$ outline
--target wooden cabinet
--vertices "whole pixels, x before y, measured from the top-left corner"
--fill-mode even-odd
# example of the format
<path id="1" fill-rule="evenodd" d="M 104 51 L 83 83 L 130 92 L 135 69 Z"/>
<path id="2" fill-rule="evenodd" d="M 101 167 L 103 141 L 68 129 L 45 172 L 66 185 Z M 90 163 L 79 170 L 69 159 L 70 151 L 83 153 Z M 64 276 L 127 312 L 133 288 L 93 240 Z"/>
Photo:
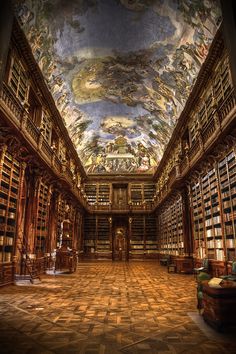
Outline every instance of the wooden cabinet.
<path id="1" fill-rule="evenodd" d="M 236 325 L 236 283 L 231 281 L 223 281 L 219 288 L 214 288 L 209 286 L 207 281 L 203 281 L 203 317 L 205 321 L 214 327 L 219 330 L 224 330 L 227 326 L 232 325 Z"/>
<path id="2" fill-rule="evenodd" d="M 191 274 L 193 271 L 193 258 L 191 257 L 186 257 L 188 256 L 182 257 L 181 256 L 179 257 L 174 258 L 174 262 L 176 266 L 176 272 L 179 273 Z"/>

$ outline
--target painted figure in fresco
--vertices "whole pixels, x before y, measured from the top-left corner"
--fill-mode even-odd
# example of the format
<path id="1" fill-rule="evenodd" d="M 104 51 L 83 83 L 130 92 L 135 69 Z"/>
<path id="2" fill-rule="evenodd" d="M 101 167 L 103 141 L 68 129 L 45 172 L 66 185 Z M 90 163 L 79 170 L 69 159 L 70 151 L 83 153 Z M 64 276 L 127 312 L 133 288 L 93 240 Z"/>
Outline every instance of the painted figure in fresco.
<path id="1" fill-rule="evenodd" d="M 144 0 L 79 1 L 53 0 L 16 0 L 18 17 L 25 30 L 35 56 L 42 70 L 66 125 L 82 160 L 88 168 L 88 172 L 147 171 L 157 162 L 150 158 L 157 155 L 159 160 L 177 119 L 185 103 L 197 73 L 208 51 L 210 43 L 216 31 L 220 16 L 220 10 L 215 0 L 170 0 L 166 1 Z M 102 125 L 102 119 L 95 114 L 104 108 L 103 117 L 107 117 L 106 105 L 110 115 L 119 116 L 119 107 L 122 111 L 122 114 L 129 117 L 126 124 L 120 119 L 107 126 Z M 115 21 L 111 18 L 111 30 L 104 38 L 104 27 L 102 21 L 98 21 L 100 16 L 107 16 L 106 12 L 108 7 L 113 11 Z M 130 22 L 130 31 L 120 47 L 121 37 L 112 34 L 117 32 L 116 22 L 129 28 L 127 18 Z M 127 159 L 111 158 L 116 154 L 133 154 Z M 74 90 L 72 82 L 76 79 L 79 83 L 78 92 Z M 118 144 L 114 141 L 120 136 L 128 139 Z M 106 154 L 104 161 L 97 157 L 98 151 Z M 93 23 L 96 24 L 96 35 L 87 36 L 89 32 L 93 33 Z M 73 110 L 79 111 L 78 119 L 73 115 Z M 137 137 L 146 144 L 137 144 Z M 147 36 L 152 24 L 152 36 Z M 118 18 L 120 9 L 125 16 Z M 83 17 L 83 28 L 80 23 L 80 16 Z M 153 23 L 145 20 L 146 14 L 148 20 L 153 18 Z M 88 13 L 89 8 L 96 10 Z M 142 43 L 142 37 L 148 40 Z M 134 125 L 128 125 L 133 119 Z M 91 154 L 96 155 L 90 159 Z M 80 49 L 87 46 L 85 50 Z"/>
<path id="2" fill-rule="evenodd" d="M 24 4 L 20 5 L 17 6 L 19 6 L 18 15 L 21 25 L 24 25 L 30 22 L 34 17 L 34 14 L 31 10 L 30 12 L 29 8 Z"/>
<path id="3" fill-rule="evenodd" d="M 145 155 L 142 159 L 141 157 L 141 161 L 140 165 L 137 170 L 139 172 L 145 172 L 149 170 L 150 166 L 150 161 L 149 157 L 145 154 Z"/>
<path id="4" fill-rule="evenodd" d="M 94 155 L 92 155 L 91 158 L 91 164 L 87 166 L 87 171 L 88 173 L 92 173 L 95 172 L 97 164 L 97 157 Z"/>
<path id="5" fill-rule="evenodd" d="M 96 173 L 102 173 L 106 172 L 106 169 L 104 165 L 100 162 L 96 167 L 95 170 Z"/>

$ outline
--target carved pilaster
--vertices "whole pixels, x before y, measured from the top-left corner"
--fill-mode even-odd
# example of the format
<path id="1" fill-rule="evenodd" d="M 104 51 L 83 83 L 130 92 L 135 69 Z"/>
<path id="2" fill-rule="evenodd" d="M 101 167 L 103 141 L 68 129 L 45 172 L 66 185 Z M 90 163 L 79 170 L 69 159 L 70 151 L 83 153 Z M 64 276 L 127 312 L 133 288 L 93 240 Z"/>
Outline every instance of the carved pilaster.
<path id="1" fill-rule="evenodd" d="M 186 188 L 184 188 L 181 193 L 182 197 L 183 218 L 183 234 L 184 240 L 183 238 L 184 246 L 184 254 L 188 256 L 192 255 L 193 251 L 192 228 L 191 230 L 191 217 L 189 200 L 188 195 L 188 189 Z"/>
<path id="2" fill-rule="evenodd" d="M 38 149 L 41 149 L 42 148 L 42 144 L 44 139 L 44 137 L 42 133 L 39 135 L 38 144 Z"/>
<path id="3" fill-rule="evenodd" d="M 7 150 L 7 145 L 5 143 L 1 143 L 0 146 L 0 167 L 2 170 L 2 165 L 4 158 L 5 153 Z"/>
<path id="4" fill-rule="evenodd" d="M 221 122 L 220 117 L 218 113 L 218 111 L 215 111 L 213 115 L 214 121 L 216 128 L 220 128 L 221 126 Z"/>
<path id="5" fill-rule="evenodd" d="M 202 135 L 200 130 L 198 130 L 197 137 L 198 137 L 199 145 L 201 150 L 204 150 L 204 145 Z"/>
<path id="6" fill-rule="evenodd" d="M 21 129 L 24 130 L 25 130 L 27 124 L 28 114 L 26 111 L 24 111 L 21 119 Z"/>
<path id="7" fill-rule="evenodd" d="M 48 253 L 52 253 L 56 248 L 57 242 L 57 233 L 58 213 L 58 204 L 59 196 L 58 192 L 54 189 L 50 188 L 51 193 L 50 194 L 49 208 L 48 225 L 48 234 L 47 247 L 47 251 Z"/>
<path id="8" fill-rule="evenodd" d="M 26 198 L 26 194 L 27 192 L 25 182 L 25 177 L 26 163 L 22 162 L 21 165 L 21 169 L 19 183 L 19 192 L 18 197 L 17 212 L 16 233 L 16 244 L 24 244 L 25 249 L 27 249 L 27 244 L 25 241 L 24 237 L 25 229 L 24 231 L 25 218 Z M 21 256 L 19 251 L 15 244 L 15 252 L 16 260 L 20 260 Z"/>
<path id="9" fill-rule="evenodd" d="M 109 225 L 109 235 L 110 247 L 110 251 L 112 251 L 112 227 L 113 223 L 112 216 L 110 216 L 108 217 Z"/>
<path id="10" fill-rule="evenodd" d="M 25 239 L 28 245 L 30 253 L 34 253 L 35 234 L 37 225 L 36 226 L 37 220 L 37 208 L 39 193 L 40 183 L 41 179 L 40 175 L 37 174 L 37 170 L 31 168 L 27 170 L 26 181 L 27 179 L 27 190 L 26 205 L 25 214 L 24 233 Z"/>

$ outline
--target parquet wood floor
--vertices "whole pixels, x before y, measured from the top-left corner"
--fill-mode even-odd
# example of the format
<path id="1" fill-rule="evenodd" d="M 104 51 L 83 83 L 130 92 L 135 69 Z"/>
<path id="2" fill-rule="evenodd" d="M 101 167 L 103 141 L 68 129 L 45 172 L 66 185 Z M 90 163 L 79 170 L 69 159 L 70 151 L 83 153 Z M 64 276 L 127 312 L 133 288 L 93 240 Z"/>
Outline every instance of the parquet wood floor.
<path id="1" fill-rule="evenodd" d="M 127 263 L 95 262 L 79 263 L 77 272 L 73 274 L 45 275 L 41 284 L 26 286 L 10 286 L 0 289 L 0 352 L 6 354 L 116 354 L 120 353 L 135 354 L 178 354 L 182 353 L 191 354 L 211 354 L 236 353 L 236 333 L 219 334 L 207 326 L 199 315 L 196 309 L 196 284 L 193 276 L 168 273 L 166 269 L 155 262 L 133 262 Z"/>

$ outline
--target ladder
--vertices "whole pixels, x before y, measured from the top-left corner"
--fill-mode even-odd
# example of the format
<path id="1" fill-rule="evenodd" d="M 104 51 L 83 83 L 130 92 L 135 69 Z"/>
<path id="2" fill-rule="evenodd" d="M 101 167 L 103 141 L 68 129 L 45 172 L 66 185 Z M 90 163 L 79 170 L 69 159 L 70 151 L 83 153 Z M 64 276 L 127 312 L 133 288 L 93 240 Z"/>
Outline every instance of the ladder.
<path id="1" fill-rule="evenodd" d="M 38 272 L 37 267 L 35 267 L 35 265 L 33 261 L 29 256 L 28 246 L 26 241 L 23 237 L 23 241 L 21 238 L 18 238 L 17 243 L 17 247 L 21 255 L 21 260 L 24 265 L 27 272 L 27 275 L 29 275 L 29 279 L 32 284 L 33 284 L 37 283 L 41 281 L 41 279 Z"/>

